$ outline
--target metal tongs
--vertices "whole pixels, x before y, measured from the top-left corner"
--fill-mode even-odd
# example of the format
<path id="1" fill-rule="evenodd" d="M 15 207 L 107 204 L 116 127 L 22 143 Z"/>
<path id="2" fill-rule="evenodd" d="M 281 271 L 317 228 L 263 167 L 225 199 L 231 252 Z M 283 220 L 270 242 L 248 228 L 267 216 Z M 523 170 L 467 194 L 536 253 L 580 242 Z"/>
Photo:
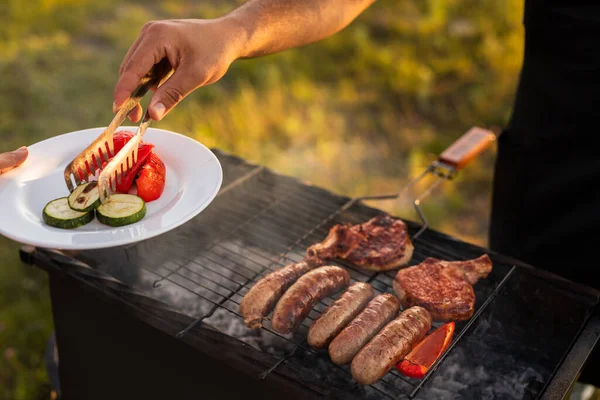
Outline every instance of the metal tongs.
<path id="1" fill-rule="evenodd" d="M 134 137 L 115 156 L 113 136 L 117 128 L 122 124 L 126 117 L 139 103 L 151 87 L 159 86 L 170 76 L 173 71 L 169 61 L 165 58 L 153 66 L 151 70 L 144 76 L 123 107 L 121 107 L 107 128 L 84 150 L 73 159 L 66 167 L 64 171 L 65 182 L 70 192 L 74 190 L 76 186 L 89 181 L 101 170 L 98 180 L 98 187 L 101 202 L 104 202 L 110 190 L 115 191 L 117 185 L 134 165 L 137 159 L 137 152 L 141 139 L 151 122 L 151 119 L 147 109 Z M 108 163 L 102 170 L 102 161 Z"/>
<path id="2" fill-rule="evenodd" d="M 420 174 L 411 180 L 399 191 L 393 194 L 370 196 L 357 197 L 355 201 L 362 201 L 397 200 L 412 187 L 418 183 L 428 175 L 433 174 L 435 179 L 428 187 L 414 199 L 413 204 L 422 224 L 421 228 L 417 233 L 413 235 L 412 239 L 416 240 L 424 231 L 428 229 L 429 225 L 424 213 L 420 207 L 423 200 L 436 188 L 445 181 L 454 179 L 458 172 L 485 150 L 496 140 L 496 135 L 490 130 L 475 126 L 470 129 L 451 145 L 440 154 L 438 158 L 434 161 Z"/>

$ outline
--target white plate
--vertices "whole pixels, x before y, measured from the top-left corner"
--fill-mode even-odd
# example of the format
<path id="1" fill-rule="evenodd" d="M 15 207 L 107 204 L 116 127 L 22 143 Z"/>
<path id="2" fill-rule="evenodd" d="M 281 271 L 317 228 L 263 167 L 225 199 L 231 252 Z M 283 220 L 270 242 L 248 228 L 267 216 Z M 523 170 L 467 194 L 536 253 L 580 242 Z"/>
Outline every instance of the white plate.
<path id="1" fill-rule="evenodd" d="M 207 147 L 186 136 L 165 130 L 149 128 L 144 136 L 144 141 L 155 145 L 154 151 L 164 161 L 166 168 L 166 183 L 164 191 L 160 198 L 147 204 L 147 215 L 137 223 L 118 228 L 109 227 L 95 220 L 84 226 L 70 230 L 54 228 L 45 224 L 42 218 L 43 208 L 49 201 L 70 194 L 62 176 L 65 166 L 101 133 L 104 128 L 93 128 L 60 135 L 29 146 L 29 156 L 23 165 L 0 176 L 0 234 L 21 243 L 40 247 L 69 250 L 106 248 L 133 243 L 153 237 L 178 227 L 198 214 L 209 205 L 219 191 L 222 181 L 222 170 L 218 159 Z M 121 127 L 117 130 L 127 130 L 135 132 L 136 127 Z"/>

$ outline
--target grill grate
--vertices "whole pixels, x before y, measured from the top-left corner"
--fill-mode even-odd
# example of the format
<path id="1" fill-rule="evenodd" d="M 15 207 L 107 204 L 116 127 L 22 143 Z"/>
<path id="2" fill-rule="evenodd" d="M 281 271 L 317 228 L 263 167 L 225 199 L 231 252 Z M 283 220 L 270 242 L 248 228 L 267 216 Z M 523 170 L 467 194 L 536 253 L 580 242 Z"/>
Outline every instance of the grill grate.
<path id="1" fill-rule="evenodd" d="M 159 237 L 121 248 L 85 251 L 77 254 L 77 258 L 119 280 L 138 292 L 166 304 L 191 318 L 192 322 L 183 329 L 178 328 L 178 338 L 184 338 L 198 328 L 209 327 L 272 357 L 259 378 L 266 379 L 272 374 L 280 374 L 320 393 L 352 398 L 413 398 L 435 374 L 433 370 L 422 380 L 405 377 L 394 369 L 373 386 L 360 386 L 353 381 L 348 366 L 340 367 L 331 362 L 326 351 L 316 351 L 306 344 L 306 333 L 311 323 L 335 298 L 327 298 L 317 304 L 296 332 L 284 337 L 271 329 L 269 317 L 265 320 L 263 330 L 248 330 L 239 314 L 239 303 L 252 285 L 267 273 L 302 259 L 309 246 L 324 239 L 333 225 L 347 223 L 362 223 L 381 212 L 355 200 L 333 194 L 217 152 L 224 168 L 224 184 L 215 201 L 193 221 Z M 500 295 L 515 271 L 512 261 L 490 252 L 495 267 L 489 277 L 475 285 L 476 313 L 469 321 L 457 323 L 451 348 L 458 347 L 467 332 L 479 328 L 481 317 L 496 311 L 489 310 L 494 298 Z M 414 240 L 415 250 L 410 265 L 418 264 L 429 256 L 451 260 L 462 260 L 479 256 L 485 251 L 438 233 L 428 230 Z M 330 263 L 345 267 L 350 273 L 352 282 L 360 281 L 371 283 L 376 293 L 393 292 L 391 285 L 396 272 L 377 273 L 361 270 L 347 263 L 335 261 Z M 419 225 L 408 222 L 409 234 L 413 238 L 420 229 Z M 435 329 L 442 323 L 434 323 Z"/>
<path id="2" fill-rule="evenodd" d="M 263 372 L 261 379 L 282 367 L 296 368 L 299 361 L 317 358 L 324 364 L 337 371 L 340 385 L 346 390 L 353 388 L 358 391 L 374 392 L 387 398 L 415 395 L 420 381 L 402 375 L 394 369 L 369 389 L 360 388 L 352 379 L 348 367 L 339 367 L 329 361 L 326 355 L 310 348 L 306 342 L 307 329 L 334 298 L 327 298 L 315 306 L 296 333 L 285 337 L 271 329 L 269 317 L 265 320 L 261 335 L 245 330 L 238 310 L 240 301 L 254 283 L 268 273 L 303 258 L 307 247 L 324 239 L 333 225 L 340 223 L 361 223 L 378 214 L 378 210 L 367 207 L 351 199 L 325 196 L 320 189 L 300 185 L 294 180 L 275 175 L 265 169 L 254 170 L 249 178 L 234 182 L 235 190 L 230 187 L 219 195 L 219 201 L 200 217 L 201 223 L 191 227 L 189 234 L 202 234 L 206 226 L 211 226 L 215 239 L 201 247 L 188 245 L 188 240 L 179 248 L 183 251 L 176 261 L 147 260 L 141 267 L 153 276 L 152 289 L 160 289 L 164 285 L 175 286 L 204 302 L 203 310 L 190 325 L 178 333 L 180 338 L 200 323 L 204 323 L 229 334 L 262 351 L 266 349 L 278 358 L 272 366 Z M 350 273 L 352 282 L 360 281 L 371 283 L 376 293 L 392 292 L 391 285 L 395 272 L 378 273 L 361 270 L 347 263 L 335 261 L 330 263 L 345 267 Z M 424 241 L 416 240 L 414 254 L 411 264 L 416 264 L 430 256 L 458 259 L 465 259 L 442 249 L 434 249 Z M 411 224 L 409 230 L 412 238 L 420 227 Z M 464 326 L 459 326 L 455 335 L 459 337 Z M 263 336 L 260 340 L 257 345 L 256 336 Z M 237 329 L 231 332 L 234 321 Z M 173 241 L 168 239 L 169 247 Z"/>

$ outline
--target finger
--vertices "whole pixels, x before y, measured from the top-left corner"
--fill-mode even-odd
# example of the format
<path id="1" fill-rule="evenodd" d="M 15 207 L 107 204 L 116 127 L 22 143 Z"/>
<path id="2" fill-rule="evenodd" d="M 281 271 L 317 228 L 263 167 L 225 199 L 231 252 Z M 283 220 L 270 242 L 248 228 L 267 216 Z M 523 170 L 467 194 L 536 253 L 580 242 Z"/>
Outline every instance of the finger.
<path id="1" fill-rule="evenodd" d="M 28 150 L 26 147 L 22 147 L 14 151 L 0 154 L 0 173 L 3 173 L 22 164 L 26 159 L 28 155 Z"/>
<path id="2" fill-rule="evenodd" d="M 173 74 L 170 78 L 165 81 L 155 92 L 150 101 L 148 108 L 151 118 L 157 121 L 161 120 L 169 111 L 189 94 L 198 87 L 203 85 L 207 80 L 201 73 L 197 73 L 190 65 L 182 64 Z"/>
<path id="3" fill-rule="evenodd" d="M 140 120 L 143 111 L 141 106 L 142 105 L 139 104 L 135 105 L 133 109 L 129 112 L 128 117 L 132 122 L 136 122 Z M 118 108 L 114 102 L 113 105 L 113 112 L 115 113 L 119 110 L 119 106 Z"/>
<path id="4" fill-rule="evenodd" d="M 141 119 L 142 115 L 142 108 L 139 104 L 137 105 L 136 105 L 134 109 L 130 112 L 128 116 L 131 122 L 137 122 Z"/>
<path id="5" fill-rule="evenodd" d="M 141 79 L 149 72 L 153 65 L 162 59 L 164 55 L 159 53 L 162 46 L 153 43 L 145 38 L 133 54 L 124 68 L 122 73 L 119 78 L 114 91 L 114 100 L 113 111 L 118 109 L 122 106 L 139 84 Z"/>
<path id="6" fill-rule="evenodd" d="M 120 65 L 119 70 L 119 74 L 120 76 L 125 68 L 125 67 L 129 62 L 132 56 L 139 46 L 139 45 L 143 39 L 143 34 L 139 35 L 130 47 L 126 53 Z"/>

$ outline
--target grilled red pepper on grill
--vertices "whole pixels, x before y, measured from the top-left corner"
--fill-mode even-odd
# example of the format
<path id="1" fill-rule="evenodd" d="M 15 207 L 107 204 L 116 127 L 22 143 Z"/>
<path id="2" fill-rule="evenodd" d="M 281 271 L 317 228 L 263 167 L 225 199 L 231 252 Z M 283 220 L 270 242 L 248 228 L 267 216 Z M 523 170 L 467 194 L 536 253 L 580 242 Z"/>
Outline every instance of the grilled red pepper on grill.
<path id="1" fill-rule="evenodd" d="M 149 202 L 158 199 L 161 195 L 164 189 L 166 181 L 166 169 L 164 163 L 153 151 L 148 157 L 142 168 L 136 181 L 137 187 L 137 193 L 145 202 Z"/>
<path id="2" fill-rule="evenodd" d="M 154 145 L 142 142 L 139 144 L 136 163 L 133 166 L 116 186 L 116 191 L 122 193 L 128 193 L 139 171 L 144 164 L 151 153 Z M 124 131 L 119 131 L 114 134 L 113 139 L 115 154 L 119 152 L 130 139 L 134 136 L 134 132 Z"/>
<path id="3" fill-rule="evenodd" d="M 455 327 L 455 322 L 450 322 L 443 325 L 426 337 L 412 349 L 410 353 L 400 362 L 396 366 L 401 373 L 407 376 L 415 378 L 422 378 L 438 358 L 447 348 L 451 342 Z"/>

